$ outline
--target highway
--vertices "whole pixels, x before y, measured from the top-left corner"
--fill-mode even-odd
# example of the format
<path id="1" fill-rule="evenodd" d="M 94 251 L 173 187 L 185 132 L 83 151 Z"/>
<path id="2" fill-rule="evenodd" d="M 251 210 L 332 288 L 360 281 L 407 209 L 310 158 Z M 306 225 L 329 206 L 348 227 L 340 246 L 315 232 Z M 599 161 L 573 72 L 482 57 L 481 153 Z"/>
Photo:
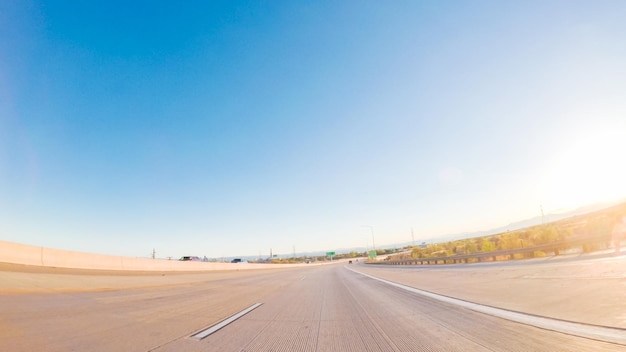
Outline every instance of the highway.
<path id="1" fill-rule="evenodd" d="M 59 271 L 29 272 L 20 268 L 0 271 L 0 350 L 5 351 L 471 351 L 626 351 L 626 344 L 602 341 L 544 329 L 483 313 L 388 284 L 374 277 L 384 277 L 416 287 L 420 283 L 410 282 L 410 277 L 422 277 L 421 281 L 433 291 L 439 285 L 446 294 L 455 293 L 449 284 L 447 288 L 426 279 L 427 270 L 412 268 L 377 268 L 360 264 L 336 264 L 286 269 L 251 271 L 242 270 L 207 273 L 128 273 L 124 274 Z M 579 267 L 595 267 L 584 261 L 569 265 L 540 264 L 534 272 L 530 266 L 496 266 L 486 269 L 498 273 L 511 272 L 509 279 L 519 277 L 523 269 L 526 277 L 546 272 L 546 267 L 554 266 L 560 274 L 580 272 Z M 460 281 L 469 274 L 467 266 L 431 272 L 431 278 L 444 277 L 447 282 L 454 282 L 454 272 Z M 465 286 L 456 293 L 467 300 L 472 294 L 487 298 L 498 292 L 479 280 L 484 294 Z M 202 331 L 248 308 L 252 309 L 229 324 L 209 334 Z M 594 280 L 595 284 L 624 286 L 626 280 L 612 269 L 613 277 L 610 281 Z M 626 303 L 612 307 L 617 318 L 626 316 Z M 587 301 L 574 292 L 571 304 Z M 567 285 L 571 279 L 557 281 Z M 626 332 L 618 325 L 614 331 Z M 623 298 L 623 291 L 614 293 Z M 612 263 L 618 269 L 621 262 Z M 536 286 L 543 282 L 533 281 Z"/>

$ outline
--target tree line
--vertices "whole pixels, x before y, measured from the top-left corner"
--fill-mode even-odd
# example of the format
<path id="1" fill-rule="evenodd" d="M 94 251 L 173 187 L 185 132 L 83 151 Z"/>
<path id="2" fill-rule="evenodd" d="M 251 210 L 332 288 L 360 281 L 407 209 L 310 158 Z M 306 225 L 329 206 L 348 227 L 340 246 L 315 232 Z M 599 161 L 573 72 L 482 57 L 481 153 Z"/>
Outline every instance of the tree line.
<path id="1" fill-rule="evenodd" d="M 608 245 L 613 224 L 626 214 L 626 202 L 613 207 L 598 211 L 528 228 L 491 235 L 465 239 L 461 239 L 442 243 L 436 243 L 424 246 L 407 247 L 411 258 L 427 258 L 444 257 L 502 250 L 509 250 L 542 245 L 558 242 L 566 243 L 568 239 L 589 237 L 593 238 L 601 236 L 606 236 Z M 585 251 L 597 250 L 602 248 L 587 247 Z"/>

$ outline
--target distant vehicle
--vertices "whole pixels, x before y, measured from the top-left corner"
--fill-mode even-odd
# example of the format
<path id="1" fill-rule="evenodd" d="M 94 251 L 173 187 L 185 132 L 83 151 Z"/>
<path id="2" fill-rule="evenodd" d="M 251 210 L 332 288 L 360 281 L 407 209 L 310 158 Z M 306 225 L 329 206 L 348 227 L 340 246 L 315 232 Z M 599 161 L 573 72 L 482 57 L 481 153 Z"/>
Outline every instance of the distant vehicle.
<path id="1" fill-rule="evenodd" d="M 352 264 L 352 260 L 349 260 L 349 264 Z"/>
<path id="2" fill-rule="evenodd" d="M 201 261 L 201 259 L 199 257 L 195 256 L 184 256 L 179 259 L 181 261 Z"/>
<path id="3" fill-rule="evenodd" d="M 241 263 L 242 261 L 242 259 L 238 258 L 234 258 L 236 259 L 232 259 L 231 262 L 232 263 Z"/>

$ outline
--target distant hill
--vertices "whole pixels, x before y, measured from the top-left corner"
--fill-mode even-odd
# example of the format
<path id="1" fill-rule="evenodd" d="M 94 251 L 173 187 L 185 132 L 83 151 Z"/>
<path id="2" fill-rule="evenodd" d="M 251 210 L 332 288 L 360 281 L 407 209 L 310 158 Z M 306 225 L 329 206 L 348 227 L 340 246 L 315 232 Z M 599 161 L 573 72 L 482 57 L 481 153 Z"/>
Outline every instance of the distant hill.
<path id="1" fill-rule="evenodd" d="M 423 240 L 420 242 L 435 243 L 445 242 L 462 239 L 492 235 L 526 228 L 547 223 L 553 222 L 572 217 L 586 214 L 605 209 L 626 202 L 626 198 L 622 198 L 614 201 L 599 202 L 584 206 L 571 210 L 560 212 L 553 212 L 548 214 L 544 214 L 543 218 L 539 216 L 511 223 L 505 226 L 483 231 L 445 235 Z M 393 246 L 397 245 L 402 247 L 412 245 L 412 241 L 399 244 L 393 244 Z M 381 246 L 384 247 L 389 248 L 389 246 Z"/>

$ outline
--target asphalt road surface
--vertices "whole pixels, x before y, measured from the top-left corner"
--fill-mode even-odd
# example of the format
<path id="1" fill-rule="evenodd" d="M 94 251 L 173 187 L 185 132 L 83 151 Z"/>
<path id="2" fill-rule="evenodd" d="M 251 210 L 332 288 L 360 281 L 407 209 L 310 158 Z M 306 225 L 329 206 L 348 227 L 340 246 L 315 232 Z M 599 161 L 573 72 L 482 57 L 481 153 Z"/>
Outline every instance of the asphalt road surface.
<path id="1" fill-rule="evenodd" d="M 62 271 L 38 272 L 13 268 L 2 271 L 0 289 L 0 351 L 626 351 L 626 345 L 601 341 L 543 329 L 482 313 L 396 287 L 354 271 L 367 271 L 370 275 L 395 273 L 406 276 L 409 269 L 378 269 L 356 264 L 337 264 L 251 272 L 243 271 L 192 274 L 98 273 Z M 246 309 L 252 309 L 229 324 L 205 337 L 202 331 Z M 462 279 L 468 272 L 460 268 L 456 276 Z M 624 312 L 626 304 L 614 308 Z M 449 283 L 452 274 L 448 273 L 444 277 Z M 490 292 L 488 286 L 483 285 L 484 292 Z"/>

